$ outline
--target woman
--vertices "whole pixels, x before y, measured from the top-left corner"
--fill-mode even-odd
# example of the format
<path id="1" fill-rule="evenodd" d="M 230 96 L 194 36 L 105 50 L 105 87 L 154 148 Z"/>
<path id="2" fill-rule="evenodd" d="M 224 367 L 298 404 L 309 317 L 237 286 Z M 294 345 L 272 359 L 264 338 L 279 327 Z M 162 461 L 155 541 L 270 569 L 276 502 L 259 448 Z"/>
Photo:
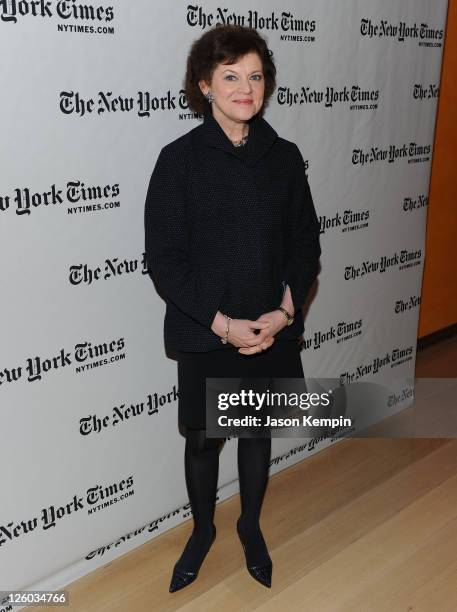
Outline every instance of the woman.
<path id="1" fill-rule="evenodd" d="M 264 39 L 255 30 L 239 26 L 215 26 L 194 42 L 188 55 L 185 89 L 190 108 L 204 116 L 204 122 L 162 148 L 151 176 L 145 206 L 145 248 L 149 273 L 166 302 L 164 328 L 165 344 L 177 353 L 179 394 L 178 417 L 186 431 L 185 478 L 194 521 L 192 533 L 173 571 L 169 592 L 175 591 L 194 581 L 217 532 L 213 522 L 218 476 L 220 439 L 205 437 L 205 377 L 304 377 L 298 340 L 304 329 L 301 307 L 317 273 L 320 252 L 319 225 L 308 184 L 303 159 L 297 145 L 280 137 L 262 115 L 275 88 L 275 68 Z M 263 585 L 271 587 L 272 563 L 259 523 L 262 502 L 267 482 L 272 441 L 268 438 L 238 438 L 238 461 L 241 507 L 237 528 L 250 574 Z"/>

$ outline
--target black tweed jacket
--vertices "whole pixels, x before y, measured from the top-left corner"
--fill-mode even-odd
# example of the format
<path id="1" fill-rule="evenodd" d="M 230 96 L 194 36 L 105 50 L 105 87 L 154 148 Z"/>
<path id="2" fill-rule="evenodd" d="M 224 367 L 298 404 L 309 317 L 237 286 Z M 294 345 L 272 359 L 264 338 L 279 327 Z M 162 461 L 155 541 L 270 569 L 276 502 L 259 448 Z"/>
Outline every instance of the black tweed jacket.
<path id="1" fill-rule="evenodd" d="M 212 114 L 206 114 L 201 124 L 162 148 L 151 175 L 145 203 L 145 249 L 148 272 L 166 303 L 164 326 L 165 345 L 172 350 L 200 352 L 228 348 L 210 328 L 218 310 L 233 318 L 254 319 L 280 305 L 286 283 L 290 288 L 295 310 L 295 322 L 275 335 L 277 340 L 298 337 L 304 330 L 302 306 L 318 271 L 318 262 L 321 252 L 319 238 L 320 228 L 305 172 L 304 160 L 296 144 L 282 138 L 260 114 L 251 119 L 247 144 L 241 147 L 234 146 Z"/>

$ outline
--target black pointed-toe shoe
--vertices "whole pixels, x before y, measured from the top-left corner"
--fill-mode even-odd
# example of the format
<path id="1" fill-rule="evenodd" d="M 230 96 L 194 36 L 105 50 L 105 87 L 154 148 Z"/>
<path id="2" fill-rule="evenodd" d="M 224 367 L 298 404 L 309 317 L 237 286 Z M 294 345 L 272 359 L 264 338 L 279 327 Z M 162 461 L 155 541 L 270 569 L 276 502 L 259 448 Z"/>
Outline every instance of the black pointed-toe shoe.
<path id="1" fill-rule="evenodd" d="M 197 578 L 198 572 L 185 571 L 175 567 L 173 570 L 173 574 L 171 580 L 169 588 L 169 592 L 172 593 L 183 588 L 193 582 Z"/>
<path id="2" fill-rule="evenodd" d="M 237 530 L 244 552 L 246 560 L 246 565 L 247 569 L 252 577 L 257 581 L 266 587 L 271 589 L 272 571 L 272 563 L 270 558 L 267 563 L 260 565 L 249 565 L 248 562 L 246 549 L 245 538 L 243 533 L 240 527 L 240 519 L 238 519 L 237 524 Z M 262 540 L 265 542 L 261 533 Z"/>
<path id="3" fill-rule="evenodd" d="M 179 566 L 179 560 L 174 567 L 170 584 L 169 589 L 170 593 L 177 591 L 185 587 L 193 582 L 197 577 L 202 563 L 215 539 L 216 535 L 216 528 L 213 524 L 213 534 L 210 545 L 204 556 L 200 565 L 198 568 L 192 571 L 187 570 L 184 568 Z"/>

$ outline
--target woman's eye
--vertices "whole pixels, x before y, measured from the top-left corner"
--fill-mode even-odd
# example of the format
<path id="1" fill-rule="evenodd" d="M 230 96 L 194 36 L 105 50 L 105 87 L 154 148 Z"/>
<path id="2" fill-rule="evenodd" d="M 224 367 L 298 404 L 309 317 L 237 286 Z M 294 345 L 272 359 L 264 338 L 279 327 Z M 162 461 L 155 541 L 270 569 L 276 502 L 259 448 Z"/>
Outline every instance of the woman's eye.
<path id="1" fill-rule="evenodd" d="M 226 80 L 229 80 L 236 79 L 235 75 L 227 75 L 223 78 Z M 256 80 L 260 80 L 262 79 L 262 75 L 256 74 L 258 75 L 253 75 L 252 78 Z"/>

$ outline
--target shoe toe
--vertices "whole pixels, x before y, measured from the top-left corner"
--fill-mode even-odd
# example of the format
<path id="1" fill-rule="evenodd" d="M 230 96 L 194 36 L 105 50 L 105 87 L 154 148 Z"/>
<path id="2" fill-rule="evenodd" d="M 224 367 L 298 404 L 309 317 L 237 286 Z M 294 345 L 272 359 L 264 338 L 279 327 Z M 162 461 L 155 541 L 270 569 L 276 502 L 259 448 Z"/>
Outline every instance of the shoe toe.
<path id="1" fill-rule="evenodd" d="M 272 565 L 265 565 L 267 566 L 249 567 L 248 569 L 253 578 L 266 587 L 271 588 L 272 569 Z"/>
<path id="2" fill-rule="evenodd" d="M 169 588 L 169 593 L 174 592 L 183 588 L 195 580 L 197 576 L 197 572 L 188 572 L 175 568 L 173 571 L 173 573 Z"/>
<path id="3" fill-rule="evenodd" d="M 172 576 L 169 588 L 169 592 L 171 593 L 181 589 L 193 582 L 197 578 L 199 571 L 200 567 L 195 571 L 187 571 L 179 567 L 179 560 L 174 567 Z M 216 537 L 216 528 L 213 523 L 213 534 L 211 539 L 210 548 Z M 205 552 L 205 557 L 209 550 Z"/>

